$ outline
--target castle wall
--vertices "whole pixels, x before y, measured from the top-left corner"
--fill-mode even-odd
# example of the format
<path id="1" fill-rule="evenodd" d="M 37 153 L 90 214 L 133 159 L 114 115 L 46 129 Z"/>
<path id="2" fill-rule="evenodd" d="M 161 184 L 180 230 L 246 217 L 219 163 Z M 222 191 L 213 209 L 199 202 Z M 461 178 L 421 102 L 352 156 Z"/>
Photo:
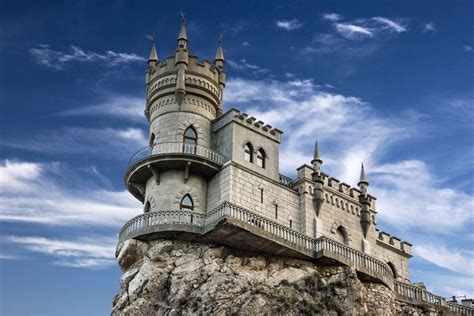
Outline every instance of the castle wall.
<path id="1" fill-rule="evenodd" d="M 189 194 L 194 201 L 194 211 L 204 213 L 207 208 L 207 180 L 203 177 L 193 174 L 190 175 L 187 181 L 184 180 L 184 170 L 169 170 L 167 171 L 162 171 L 160 175 L 160 184 L 156 183 L 154 178 L 150 177 L 146 183 L 146 188 L 145 201 L 150 201 L 150 211 L 179 210 L 181 200 L 185 194 Z"/>

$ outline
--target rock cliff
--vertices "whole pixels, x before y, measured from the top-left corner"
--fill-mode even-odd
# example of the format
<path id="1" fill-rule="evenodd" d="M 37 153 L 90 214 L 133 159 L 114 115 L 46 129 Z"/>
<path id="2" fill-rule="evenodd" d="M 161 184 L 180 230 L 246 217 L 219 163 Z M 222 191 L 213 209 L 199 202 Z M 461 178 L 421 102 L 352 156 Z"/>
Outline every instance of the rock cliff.
<path id="1" fill-rule="evenodd" d="M 147 242 L 129 240 L 122 245 L 118 252 L 117 259 L 124 273 L 120 281 L 121 291 L 114 299 L 112 315 L 198 315 L 209 314 L 226 315 L 230 314 L 259 315 L 281 314 L 290 315 L 312 314 L 331 315 L 392 315 L 405 312 L 402 308 L 398 305 L 391 290 L 381 284 L 360 282 L 354 269 L 344 266 L 320 266 L 310 262 L 288 258 L 266 257 L 207 244 L 199 244 L 180 241 L 158 240 Z"/>

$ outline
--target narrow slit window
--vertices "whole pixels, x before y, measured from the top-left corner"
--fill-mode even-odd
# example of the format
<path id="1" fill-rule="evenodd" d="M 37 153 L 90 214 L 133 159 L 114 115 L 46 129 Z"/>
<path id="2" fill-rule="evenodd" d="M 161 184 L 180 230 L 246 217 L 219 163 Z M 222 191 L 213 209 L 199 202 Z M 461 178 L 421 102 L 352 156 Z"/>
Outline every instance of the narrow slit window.
<path id="1" fill-rule="evenodd" d="M 291 230 L 293 224 L 293 220 L 291 218 L 289 221 L 289 226 Z"/>
<path id="2" fill-rule="evenodd" d="M 275 219 L 278 219 L 278 204 L 275 204 Z"/>
<path id="3" fill-rule="evenodd" d="M 263 203 L 264 197 L 264 190 L 262 187 L 260 190 L 260 197 L 261 203 Z"/>

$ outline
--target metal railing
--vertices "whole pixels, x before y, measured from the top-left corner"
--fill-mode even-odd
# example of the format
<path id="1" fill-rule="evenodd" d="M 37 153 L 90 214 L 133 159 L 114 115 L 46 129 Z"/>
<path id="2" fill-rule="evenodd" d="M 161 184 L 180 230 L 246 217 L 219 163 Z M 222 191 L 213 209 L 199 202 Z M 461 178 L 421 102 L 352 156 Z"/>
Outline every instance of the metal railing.
<path id="1" fill-rule="evenodd" d="M 224 164 L 225 157 L 222 155 L 206 147 L 199 145 L 181 142 L 167 142 L 165 143 L 157 143 L 139 150 L 130 158 L 128 166 L 130 167 L 138 162 L 147 158 L 155 155 L 166 154 L 176 154 L 180 153 L 199 156 L 210 160 L 220 165 Z"/>
<path id="2" fill-rule="evenodd" d="M 292 188 L 294 181 L 293 179 L 289 177 L 282 174 L 279 174 L 279 180 L 280 184 L 281 184 L 289 188 Z"/>

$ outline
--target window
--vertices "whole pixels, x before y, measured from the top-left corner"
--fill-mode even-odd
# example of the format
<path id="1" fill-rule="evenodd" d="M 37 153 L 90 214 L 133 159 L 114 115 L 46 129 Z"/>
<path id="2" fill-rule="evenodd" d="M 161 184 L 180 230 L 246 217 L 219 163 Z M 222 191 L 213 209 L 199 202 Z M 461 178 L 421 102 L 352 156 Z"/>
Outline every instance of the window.
<path id="1" fill-rule="evenodd" d="M 345 228 L 343 226 L 339 226 L 336 231 L 336 235 L 337 241 L 341 242 L 339 243 L 347 244 L 347 234 Z"/>
<path id="2" fill-rule="evenodd" d="M 291 230 L 293 222 L 293 221 L 291 218 L 289 221 L 289 227 Z"/>
<path id="3" fill-rule="evenodd" d="M 152 146 L 154 145 L 155 141 L 155 135 L 153 132 L 150 136 L 149 145 Z"/>
<path id="4" fill-rule="evenodd" d="M 388 262 L 387 264 L 390 268 L 391 269 L 393 278 L 396 279 L 397 277 L 397 275 L 395 267 L 393 264 L 394 263 Z"/>
<path id="5" fill-rule="evenodd" d="M 244 159 L 249 162 L 253 162 L 253 146 L 249 143 L 247 143 L 244 148 Z"/>
<path id="6" fill-rule="evenodd" d="M 194 207 L 193 201 L 189 194 L 186 194 L 182 199 L 180 205 L 180 210 L 186 210 L 191 211 L 195 208 Z"/>
<path id="7" fill-rule="evenodd" d="M 261 147 L 257 152 L 257 165 L 260 167 L 265 168 L 265 162 L 266 156 L 265 152 Z"/>
<path id="8" fill-rule="evenodd" d="M 278 219 L 278 204 L 275 204 L 275 219 Z"/>
<path id="9" fill-rule="evenodd" d="M 189 126 L 185 131 L 183 137 L 183 152 L 187 153 L 191 153 L 195 154 L 196 152 L 197 138 L 197 134 L 195 130 L 192 126 Z"/>
<path id="10" fill-rule="evenodd" d="M 260 188 L 260 198 L 262 204 L 263 202 L 263 197 L 264 189 L 262 188 Z"/>

